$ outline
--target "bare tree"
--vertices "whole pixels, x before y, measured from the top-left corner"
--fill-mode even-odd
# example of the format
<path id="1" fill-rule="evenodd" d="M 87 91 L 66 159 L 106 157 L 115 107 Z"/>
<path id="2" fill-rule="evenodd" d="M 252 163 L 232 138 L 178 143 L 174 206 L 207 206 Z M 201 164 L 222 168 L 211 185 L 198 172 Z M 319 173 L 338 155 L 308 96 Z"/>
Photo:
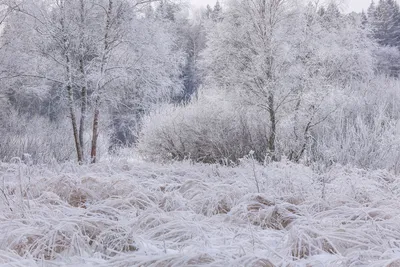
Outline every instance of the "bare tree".
<path id="1" fill-rule="evenodd" d="M 267 143 L 270 159 L 277 160 L 280 155 L 286 155 L 294 161 L 300 161 L 312 140 L 312 132 L 315 127 L 328 119 L 336 109 L 335 98 L 343 94 L 343 89 L 353 81 L 370 75 L 371 65 L 368 61 L 371 57 L 369 46 L 370 42 L 361 28 L 351 23 L 349 19 L 342 17 L 340 12 L 326 12 L 320 16 L 315 5 L 304 6 L 293 1 L 281 0 L 235 0 L 228 5 L 223 22 L 210 29 L 208 46 L 204 54 L 204 68 L 207 74 L 208 83 L 225 90 L 239 106 L 258 107 L 260 116 L 268 117 L 268 128 L 266 129 Z M 343 51 L 351 51 L 351 58 L 357 59 L 351 61 Z M 333 44 L 329 50 L 324 48 Z M 350 50 L 353 46 L 360 48 Z M 361 64 L 365 60 L 367 64 Z M 363 46 L 357 44 L 362 42 Z"/>
<path id="2" fill-rule="evenodd" d="M 27 38 L 34 38 L 35 42 L 29 44 L 37 57 L 46 62 L 40 74 L 33 68 L 9 75 L 9 77 L 29 77 L 33 79 L 43 79 L 60 87 L 65 92 L 68 108 L 68 116 L 71 122 L 73 136 L 78 162 L 82 164 L 85 160 L 85 132 L 87 128 L 88 111 L 93 110 L 93 119 L 91 127 L 90 159 L 86 159 L 95 164 L 98 158 L 98 146 L 99 128 L 103 105 L 107 102 L 111 102 L 121 95 L 121 91 L 126 90 L 128 82 L 134 87 L 136 82 L 142 80 L 151 70 L 142 68 L 138 65 L 146 52 L 137 39 L 151 47 L 156 40 L 143 40 L 137 36 L 133 36 L 131 32 L 135 30 L 134 20 L 140 21 L 142 9 L 157 0 L 134 1 L 120 0 L 98 0 L 89 2 L 84 0 L 57 0 L 41 1 L 25 0 L 23 5 L 12 5 L 8 2 L 8 8 L 18 16 L 24 17 L 26 24 L 30 24 L 25 34 Z M 159 83 L 158 79 L 164 79 L 175 76 L 163 72 L 163 67 L 154 71 L 154 82 L 147 81 L 147 83 Z M 174 62 L 177 66 L 180 62 Z M 171 71 L 176 68 L 172 66 Z"/>

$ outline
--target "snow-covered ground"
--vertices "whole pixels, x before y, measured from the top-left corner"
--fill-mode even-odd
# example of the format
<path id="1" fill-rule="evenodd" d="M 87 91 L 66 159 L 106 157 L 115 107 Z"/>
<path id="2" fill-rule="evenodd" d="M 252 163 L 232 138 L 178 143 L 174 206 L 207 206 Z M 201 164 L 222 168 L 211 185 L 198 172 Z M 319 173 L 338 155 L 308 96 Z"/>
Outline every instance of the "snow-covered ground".
<path id="1" fill-rule="evenodd" d="M 0 164 L 0 266 L 94 266 L 98 267 L 109 266 L 251 266 L 255 267 L 290 266 L 400 266 L 400 178 L 385 171 L 368 172 L 352 168 L 336 166 L 325 172 L 319 174 L 306 167 L 286 162 L 275 163 L 265 167 L 256 165 L 249 161 L 236 168 L 223 167 L 214 165 L 193 165 L 188 162 L 169 165 L 154 164 L 131 159 L 113 159 L 96 165 L 79 167 L 73 164 L 46 166 L 28 166 L 21 164 Z"/>

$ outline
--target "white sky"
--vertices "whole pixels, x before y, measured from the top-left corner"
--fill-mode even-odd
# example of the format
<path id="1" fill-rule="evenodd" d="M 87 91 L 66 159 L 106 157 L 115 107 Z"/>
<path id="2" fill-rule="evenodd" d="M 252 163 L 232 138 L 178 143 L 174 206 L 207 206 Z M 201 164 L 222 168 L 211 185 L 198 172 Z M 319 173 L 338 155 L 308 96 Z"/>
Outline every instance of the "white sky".
<path id="1" fill-rule="evenodd" d="M 371 2 L 371 0 L 345 0 L 346 11 L 348 12 L 355 11 L 359 12 L 363 9 L 366 10 L 370 4 Z M 214 6 L 216 0 L 190 0 L 194 6 L 205 6 L 208 4 L 210 4 L 210 6 Z M 220 0 L 220 2 L 223 2 L 223 0 Z M 374 1 L 377 2 L 377 0 Z"/>

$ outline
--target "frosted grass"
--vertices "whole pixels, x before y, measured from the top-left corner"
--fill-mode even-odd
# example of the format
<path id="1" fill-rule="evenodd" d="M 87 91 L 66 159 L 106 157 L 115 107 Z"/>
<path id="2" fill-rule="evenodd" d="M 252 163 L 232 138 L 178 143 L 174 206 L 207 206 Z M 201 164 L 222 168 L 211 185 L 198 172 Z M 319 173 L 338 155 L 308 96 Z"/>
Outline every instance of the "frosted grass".
<path id="1" fill-rule="evenodd" d="M 399 178 L 385 171 L 370 172 L 348 167 L 336 166 L 320 174 L 307 167 L 286 162 L 275 163 L 265 167 L 246 161 L 234 168 L 211 165 L 194 165 L 187 162 L 165 165 L 143 162 L 136 159 L 108 159 L 98 165 L 77 167 L 73 164 L 46 166 L 28 166 L 21 164 L 1 164 L 0 221 L 0 266 L 97 266 L 255 266 L 400 266 L 400 225 Z"/>

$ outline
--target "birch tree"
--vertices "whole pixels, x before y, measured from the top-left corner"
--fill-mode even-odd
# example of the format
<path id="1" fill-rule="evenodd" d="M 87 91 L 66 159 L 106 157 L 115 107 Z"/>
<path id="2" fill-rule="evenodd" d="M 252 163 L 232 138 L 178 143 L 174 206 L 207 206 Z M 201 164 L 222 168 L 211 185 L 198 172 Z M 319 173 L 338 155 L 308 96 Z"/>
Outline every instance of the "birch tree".
<path id="1" fill-rule="evenodd" d="M 243 1 L 238 0 L 231 2 L 222 22 L 213 29 L 209 35 L 208 47 L 204 54 L 205 59 L 204 63 L 209 83 L 225 90 L 240 106 L 257 107 L 261 116 L 267 116 L 269 122 L 267 132 L 269 157 L 276 161 L 282 154 L 297 162 L 304 156 L 306 149 L 313 139 L 313 128 L 325 121 L 336 109 L 341 97 L 347 93 L 343 90 L 353 82 L 372 75 L 372 64 L 371 46 L 365 32 L 348 17 L 342 16 L 332 4 L 323 12 L 318 12 L 317 7 L 312 5 L 306 7 L 293 1 L 277 0 L 265 0 Z"/>
<path id="2" fill-rule="evenodd" d="M 208 47 L 205 52 L 205 63 L 209 71 L 209 78 L 216 81 L 218 86 L 222 88 L 235 89 L 239 94 L 243 95 L 246 102 L 257 107 L 266 112 L 269 119 L 268 148 L 271 158 L 275 160 L 277 156 L 276 151 L 277 113 L 294 89 L 283 76 L 289 71 L 295 56 L 291 52 L 288 41 L 288 35 L 292 34 L 291 38 L 297 35 L 289 28 L 295 25 L 294 20 L 296 16 L 294 12 L 296 6 L 292 5 L 293 1 L 279 0 L 256 0 L 252 1 L 231 1 L 223 20 L 209 35 Z"/>
<path id="3" fill-rule="evenodd" d="M 95 163 L 98 159 L 98 142 L 100 119 L 107 117 L 109 106 L 127 96 L 125 92 L 137 87 L 138 81 L 145 81 L 153 86 L 143 86 L 139 89 L 146 95 L 154 94 L 154 98 L 164 97 L 181 86 L 177 83 L 178 67 L 181 62 L 180 51 L 176 50 L 168 28 L 160 23 L 155 27 L 156 23 L 150 20 L 146 21 L 141 15 L 145 6 L 155 1 L 98 0 L 94 1 L 76 0 L 48 0 L 38 1 L 26 0 L 20 5 L 10 7 L 23 25 L 23 34 L 19 35 L 20 39 L 12 40 L 13 45 L 19 42 L 25 46 L 29 46 L 29 56 L 20 46 L 10 47 L 9 54 L 19 49 L 27 58 L 27 62 L 14 64 L 16 71 L 9 71 L 8 78 L 17 77 L 24 83 L 23 78 L 40 81 L 50 87 L 58 86 L 65 96 L 78 163 L 88 161 Z M 93 119 L 90 126 L 91 138 L 88 157 L 85 134 L 89 131 L 88 118 Z M 164 42 L 168 42 L 164 47 L 158 46 L 161 53 L 151 50 Z M 152 68 L 145 64 L 142 58 L 155 64 Z M 145 40 L 142 36 L 151 37 Z M 161 55 L 159 60 L 154 58 Z M 146 50 L 146 46 L 152 49 Z M 155 81 L 149 81 L 152 77 Z M 164 36 L 160 33 L 164 31 Z M 170 57 L 167 61 L 166 56 Z"/>
<path id="4" fill-rule="evenodd" d="M 179 50 L 174 49 L 174 37 L 169 35 L 168 22 L 164 27 L 156 22 L 138 18 L 134 12 L 145 11 L 148 4 L 157 1 L 149 0 L 135 1 L 133 2 L 118 0 L 101 1 L 104 12 L 104 19 L 102 31 L 104 41 L 100 50 L 100 54 L 97 78 L 93 94 L 94 106 L 92 130 L 91 153 L 91 163 L 97 162 L 97 140 L 99 132 L 100 108 L 102 103 L 110 97 L 110 88 L 114 83 L 118 87 L 127 87 L 121 84 L 129 82 L 133 90 L 143 96 L 139 100 L 149 103 L 161 97 L 172 96 L 171 93 L 175 90 L 180 90 L 181 86 L 177 78 L 179 75 L 179 68 L 182 63 L 182 58 Z M 161 34 L 160 30 L 154 28 L 154 24 L 164 30 L 166 34 Z M 142 28 L 142 32 L 138 32 L 143 25 L 147 25 L 148 29 Z M 158 42 L 165 45 L 162 48 L 155 44 Z M 135 39 L 141 40 L 143 43 L 135 42 Z M 158 46 L 159 51 L 151 50 Z M 148 39 L 142 39 L 143 35 L 148 37 Z M 142 88 L 135 90 L 139 84 Z M 150 61 L 155 65 L 149 66 Z M 160 37 L 157 41 L 153 37 Z M 145 46 L 149 46 L 147 52 Z M 155 36 L 148 36 L 149 33 Z M 147 62 L 143 61 L 146 57 Z"/>

